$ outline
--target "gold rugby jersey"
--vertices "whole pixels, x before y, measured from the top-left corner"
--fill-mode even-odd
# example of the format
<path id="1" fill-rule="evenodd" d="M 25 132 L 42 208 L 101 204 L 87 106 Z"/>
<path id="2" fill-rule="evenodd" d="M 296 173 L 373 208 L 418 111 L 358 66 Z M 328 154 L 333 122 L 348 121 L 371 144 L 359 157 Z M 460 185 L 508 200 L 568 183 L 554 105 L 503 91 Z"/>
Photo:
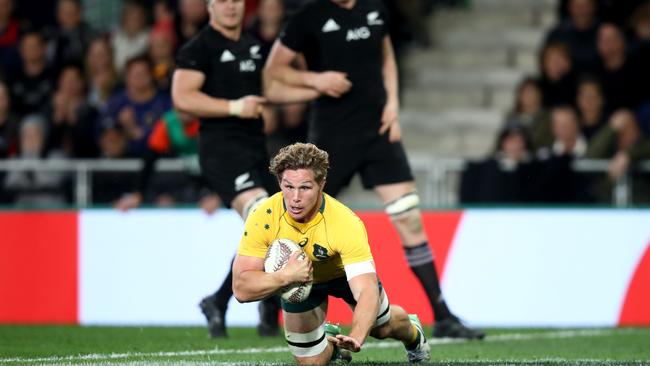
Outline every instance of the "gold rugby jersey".
<path id="1" fill-rule="evenodd" d="M 238 249 L 238 255 L 264 258 L 269 246 L 275 239 L 284 238 L 292 240 L 300 245 L 313 263 L 314 275 L 314 283 L 320 283 L 345 276 L 344 265 L 373 260 L 369 245 L 365 226 L 359 217 L 347 207 L 331 196 L 323 193 L 323 202 L 319 210 L 311 221 L 304 223 L 299 223 L 293 220 L 286 211 L 283 198 L 282 191 L 270 197 L 250 214 L 245 224 L 245 230 Z"/>

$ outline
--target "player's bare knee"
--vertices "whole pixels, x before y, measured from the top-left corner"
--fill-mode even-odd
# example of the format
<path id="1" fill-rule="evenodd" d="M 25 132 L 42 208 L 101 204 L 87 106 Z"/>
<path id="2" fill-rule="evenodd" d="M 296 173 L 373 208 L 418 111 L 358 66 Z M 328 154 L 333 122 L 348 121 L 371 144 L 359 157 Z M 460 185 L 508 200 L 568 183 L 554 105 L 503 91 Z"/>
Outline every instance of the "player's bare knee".
<path id="1" fill-rule="evenodd" d="M 389 337 L 392 333 L 392 328 L 390 322 L 389 322 L 380 326 L 373 328 L 370 333 L 371 336 L 377 339 L 384 339 Z"/>
<path id="2" fill-rule="evenodd" d="M 416 192 L 412 192 L 400 197 L 385 205 L 385 210 L 392 220 L 397 226 L 405 229 L 410 233 L 415 234 L 420 233 L 423 229 L 420 211 L 419 209 L 420 199 Z"/>

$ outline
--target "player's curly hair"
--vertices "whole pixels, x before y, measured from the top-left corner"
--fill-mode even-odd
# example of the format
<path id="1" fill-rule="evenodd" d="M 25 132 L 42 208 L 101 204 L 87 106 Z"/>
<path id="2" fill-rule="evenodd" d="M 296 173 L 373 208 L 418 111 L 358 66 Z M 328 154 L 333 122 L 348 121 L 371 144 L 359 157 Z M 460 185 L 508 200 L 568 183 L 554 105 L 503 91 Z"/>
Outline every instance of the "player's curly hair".
<path id="1" fill-rule="evenodd" d="M 294 143 L 294 144 L 283 147 L 272 160 L 269 169 L 276 177 L 280 181 L 285 170 L 310 169 L 314 172 L 314 178 L 318 184 L 322 183 L 326 178 L 329 165 L 328 153 L 311 143 Z"/>

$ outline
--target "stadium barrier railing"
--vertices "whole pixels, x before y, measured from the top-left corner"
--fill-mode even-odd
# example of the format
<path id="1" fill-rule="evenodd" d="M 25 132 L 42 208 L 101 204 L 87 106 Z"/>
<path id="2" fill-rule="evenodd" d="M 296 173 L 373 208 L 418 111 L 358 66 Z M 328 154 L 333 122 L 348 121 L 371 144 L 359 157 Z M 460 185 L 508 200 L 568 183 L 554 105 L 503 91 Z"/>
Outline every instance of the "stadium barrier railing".
<path id="1" fill-rule="evenodd" d="M 92 194 L 92 173 L 99 172 L 138 172 L 142 165 L 142 161 L 138 159 L 122 159 L 118 160 L 98 159 L 40 160 L 0 160 L 0 172 L 23 171 L 39 171 L 68 172 L 74 174 L 74 204 L 80 208 L 87 207 L 93 205 Z M 412 154 L 410 160 L 419 188 L 423 205 L 427 207 L 446 207 L 458 205 L 458 189 L 459 176 L 469 160 L 461 158 L 438 158 L 425 155 Z M 626 174 L 615 182 L 612 189 L 612 206 L 623 207 L 630 205 L 633 201 L 632 191 L 633 179 L 631 174 Z M 582 159 L 574 161 L 573 170 L 584 173 L 606 173 L 610 160 L 588 160 Z M 161 159 L 156 162 L 156 170 L 163 172 L 187 172 L 189 161 L 185 159 Z M 635 166 L 635 171 L 642 172 L 650 172 L 650 160 L 641 162 Z"/>

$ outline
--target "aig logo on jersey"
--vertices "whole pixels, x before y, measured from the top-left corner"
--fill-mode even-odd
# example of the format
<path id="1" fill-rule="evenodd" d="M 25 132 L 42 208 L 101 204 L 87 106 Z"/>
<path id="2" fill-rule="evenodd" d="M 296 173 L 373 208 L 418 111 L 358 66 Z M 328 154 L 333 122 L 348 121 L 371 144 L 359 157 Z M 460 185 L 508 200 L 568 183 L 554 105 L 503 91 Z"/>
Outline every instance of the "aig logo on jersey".
<path id="1" fill-rule="evenodd" d="M 256 66 L 254 61 L 249 59 L 250 60 L 246 60 L 240 61 L 240 72 L 253 72 L 256 70 Z"/>
<path id="2" fill-rule="evenodd" d="M 350 42 L 351 41 L 355 41 L 360 40 L 367 39 L 370 37 L 371 33 L 368 27 L 363 26 L 363 27 L 348 30 L 346 38 L 346 41 Z"/>

